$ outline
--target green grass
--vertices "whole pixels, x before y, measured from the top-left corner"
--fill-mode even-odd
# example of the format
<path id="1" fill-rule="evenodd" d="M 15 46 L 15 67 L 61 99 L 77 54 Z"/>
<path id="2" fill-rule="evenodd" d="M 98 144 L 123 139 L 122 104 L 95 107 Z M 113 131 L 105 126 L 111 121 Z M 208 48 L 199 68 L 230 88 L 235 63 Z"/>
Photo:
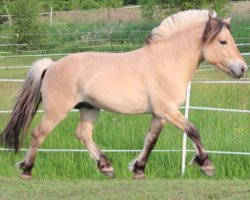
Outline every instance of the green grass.
<path id="1" fill-rule="evenodd" d="M 172 180 L 158 180 L 160 179 L 141 181 L 112 180 L 98 181 L 87 180 L 81 181 L 39 180 L 35 179 L 31 181 L 26 181 L 15 178 L 10 178 L 0 177 L 0 199 L 10 200 L 17 199 L 21 200 L 38 199 L 42 200 L 47 199 L 59 200 L 60 199 L 70 199 L 74 200 L 81 199 L 89 199 L 87 200 L 96 199 L 106 199 L 110 200 L 117 199 L 138 199 L 136 200 L 145 199 L 163 199 L 176 200 L 187 199 L 198 200 L 202 199 L 219 200 L 246 200 L 250 198 L 250 192 L 249 188 L 250 180 L 225 180 L 221 181 L 215 180 L 184 180 L 180 179 Z"/>
<path id="2" fill-rule="evenodd" d="M 210 150 L 237 151 L 249 152 L 250 150 L 248 143 L 250 126 L 248 122 L 250 117 L 246 114 L 232 114 L 220 112 L 196 111 L 190 111 L 190 120 L 200 129 L 202 140 L 206 148 Z M 102 149 L 142 149 L 144 138 L 147 131 L 150 118 L 148 115 L 134 116 L 127 116 L 102 112 L 98 119 L 95 129 L 94 139 Z M 89 157 L 88 153 L 57 152 L 53 153 L 39 152 L 33 172 L 34 176 L 41 179 L 74 179 L 91 178 L 97 180 L 104 180 L 107 178 L 97 172 L 94 161 Z M 215 179 L 236 178 L 250 178 L 250 170 L 249 172 L 250 161 L 249 156 L 211 154 L 210 156 L 216 168 L 216 174 Z M 174 179 L 180 176 L 181 155 L 179 152 L 175 153 L 165 153 L 153 152 L 150 158 L 146 172 L 148 178 L 159 178 Z M 79 149 L 83 148 L 79 141 L 74 136 L 74 132 L 79 118 L 77 113 L 71 113 L 53 132 L 47 139 L 41 148 L 54 148 Z M 182 141 L 182 136 L 180 131 L 167 124 L 162 132 L 155 149 L 181 149 Z M 107 153 L 114 166 L 117 178 L 124 179 L 131 178 L 131 174 L 128 170 L 128 165 L 139 153 Z M 2 163 L 0 166 L 0 174 L 5 176 L 16 177 L 19 172 L 15 169 L 14 165 L 24 157 L 24 151 L 16 156 L 11 152 L 1 152 L 0 156 Z M 204 179 L 204 177 L 196 166 L 188 166 L 184 178 L 191 178 Z M 1 115 L 1 130 L 7 120 L 7 115 Z M 188 153 L 187 161 L 191 160 L 194 153 Z M 36 125 L 42 114 L 38 114 L 34 122 Z M 29 137 L 26 143 L 24 147 L 28 147 Z M 190 143 L 187 148 L 192 149 Z"/>

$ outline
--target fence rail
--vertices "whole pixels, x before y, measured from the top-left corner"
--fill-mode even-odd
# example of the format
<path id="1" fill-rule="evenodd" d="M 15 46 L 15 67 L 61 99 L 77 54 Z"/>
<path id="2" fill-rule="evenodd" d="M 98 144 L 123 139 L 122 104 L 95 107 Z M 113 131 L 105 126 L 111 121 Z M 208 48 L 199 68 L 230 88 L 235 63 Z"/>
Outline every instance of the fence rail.
<path id="1" fill-rule="evenodd" d="M 86 149 L 54 149 L 56 148 L 48 149 L 42 148 L 37 151 L 42 152 L 67 152 L 72 153 L 76 152 L 80 153 L 82 152 L 84 153 L 89 151 Z M 136 153 L 141 152 L 141 149 L 102 149 L 102 152 L 119 153 Z M 207 153 L 216 154 L 223 154 L 228 155 L 226 154 L 235 155 L 244 155 L 249 156 L 250 154 L 250 152 L 243 152 L 225 151 L 213 151 L 207 150 Z M 167 150 L 159 149 L 155 149 L 151 151 L 154 152 L 164 153 L 171 152 L 182 152 L 182 150 L 178 149 L 165 149 Z M 14 149 L 10 149 L 0 148 L 0 151 L 15 151 Z M 18 151 L 25 152 L 28 150 L 28 149 L 23 148 Z M 187 149 L 186 152 L 194 152 L 196 151 L 192 150 Z"/>
<path id="2" fill-rule="evenodd" d="M 58 56 L 66 56 L 72 53 L 56 53 L 54 54 L 30 54 L 18 55 L 2 56 L 0 54 L 0 59 L 7 58 L 18 58 L 33 57 L 44 57 L 51 56 L 49 57 Z M 250 52 L 245 52 L 247 53 L 241 53 L 241 55 L 249 56 L 250 54 Z M 116 46 L 127 46 L 125 45 L 108 45 L 109 46 L 115 47 Z M 98 46 L 94 46 L 96 47 L 100 47 L 107 46 L 107 45 L 102 45 Z M 127 45 L 129 46 L 135 46 L 135 45 Z M 136 45 L 136 47 L 137 46 L 139 45 Z M 83 48 L 85 48 L 84 46 Z"/>

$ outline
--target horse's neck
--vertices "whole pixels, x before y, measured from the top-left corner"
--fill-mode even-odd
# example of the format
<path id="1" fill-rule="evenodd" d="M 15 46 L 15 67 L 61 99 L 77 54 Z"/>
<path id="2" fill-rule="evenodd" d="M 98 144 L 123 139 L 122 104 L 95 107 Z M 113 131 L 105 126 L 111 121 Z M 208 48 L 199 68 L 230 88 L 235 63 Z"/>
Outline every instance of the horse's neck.
<path id="1" fill-rule="evenodd" d="M 152 45 L 153 50 L 156 54 L 160 64 L 159 66 L 163 66 L 164 68 L 168 68 L 167 71 L 173 70 L 178 71 L 178 74 L 182 76 L 182 78 L 188 81 L 191 79 L 195 71 L 202 60 L 201 42 L 203 30 L 204 30 L 204 25 L 197 25 L 182 32 L 180 32 L 165 40 L 157 41 L 157 44 Z"/>

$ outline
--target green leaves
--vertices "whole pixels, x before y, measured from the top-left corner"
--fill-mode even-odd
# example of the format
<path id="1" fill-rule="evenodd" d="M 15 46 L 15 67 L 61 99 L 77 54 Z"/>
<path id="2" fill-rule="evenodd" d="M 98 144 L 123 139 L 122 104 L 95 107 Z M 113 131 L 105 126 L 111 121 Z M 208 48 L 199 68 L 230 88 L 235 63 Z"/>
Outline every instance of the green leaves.
<path id="1" fill-rule="evenodd" d="M 142 12 L 143 16 L 147 19 L 157 18 L 160 19 L 167 17 L 165 16 L 182 10 L 193 9 L 214 9 L 220 15 L 225 15 L 229 9 L 229 4 L 228 0 L 192 0 L 188 1 L 182 0 L 139 0 L 139 4 L 141 4 Z"/>
<path id="2" fill-rule="evenodd" d="M 17 0 L 11 7 L 12 20 L 14 21 L 14 27 L 13 32 L 14 30 L 13 43 L 17 45 L 15 46 L 14 47 L 13 51 L 26 50 L 37 48 L 36 46 L 31 44 L 37 43 L 40 40 L 42 36 L 36 33 L 41 33 L 43 29 L 43 25 L 42 27 L 40 20 L 39 22 L 39 16 L 41 5 L 35 0 Z"/>
<path id="3" fill-rule="evenodd" d="M 120 7 L 123 5 L 123 1 L 121 0 L 59 0 L 61 1 L 55 0 L 48 0 L 43 2 L 43 9 L 45 10 L 49 10 L 52 5 L 54 11 L 60 11 L 79 10 L 85 10 L 103 8 L 111 8 Z"/>

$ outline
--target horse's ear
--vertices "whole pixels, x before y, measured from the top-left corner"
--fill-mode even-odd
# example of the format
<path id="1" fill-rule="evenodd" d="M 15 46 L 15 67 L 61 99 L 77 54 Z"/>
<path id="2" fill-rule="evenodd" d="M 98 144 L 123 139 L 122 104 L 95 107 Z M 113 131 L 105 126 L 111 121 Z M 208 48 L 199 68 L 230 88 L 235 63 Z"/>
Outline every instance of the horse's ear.
<path id="1" fill-rule="evenodd" d="M 214 10 L 209 10 L 208 15 L 209 13 L 209 19 L 216 18 L 217 14 Z"/>
<path id="2" fill-rule="evenodd" d="M 231 17 L 227 18 L 222 21 L 224 22 L 229 25 L 230 25 L 231 19 Z"/>

